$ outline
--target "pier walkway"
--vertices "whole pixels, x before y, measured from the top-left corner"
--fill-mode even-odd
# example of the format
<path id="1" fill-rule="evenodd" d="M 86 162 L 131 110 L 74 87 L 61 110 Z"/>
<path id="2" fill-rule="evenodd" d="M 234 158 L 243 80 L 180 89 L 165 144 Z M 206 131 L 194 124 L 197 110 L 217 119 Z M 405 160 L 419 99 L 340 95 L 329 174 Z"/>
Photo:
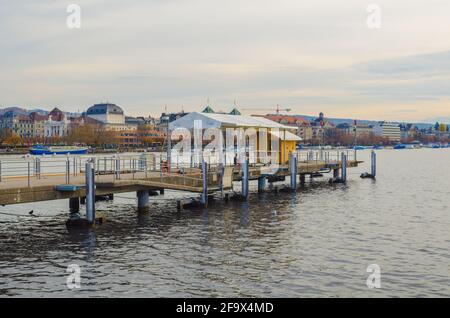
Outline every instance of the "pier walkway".
<path id="1" fill-rule="evenodd" d="M 187 161 L 171 154 L 169 163 L 165 154 L 144 153 L 128 155 L 103 157 L 77 156 L 59 156 L 37 157 L 26 156 L 22 158 L 0 160 L 0 205 L 8 205 L 62 199 L 70 199 L 72 211 L 72 203 L 90 195 L 99 196 L 117 193 L 137 191 L 139 207 L 148 205 L 148 195 L 150 191 L 163 191 L 167 189 L 200 194 L 201 202 L 207 205 L 207 198 L 210 194 L 232 190 L 234 181 L 242 182 L 242 196 L 248 198 L 248 180 L 258 180 L 258 190 L 264 190 L 266 181 L 270 183 L 282 181 L 287 177 L 291 180 L 291 188 L 296 189 L 297 176 L 300 176 L 300 184 L 304 184 L 305 176 L 333 172 L 333 178 L 338 178 L 341 170 L 341 177 L 346 181 L 346 168 L 357 167 L 360 162 L 356 158 L 356 152 L 342 151 L 326 152 L 320 151 L 297 152 L 290 154 L 289 162 L 278 166 L 274 169 L 272 165 L 259 163 L 259 159 L 251 162 L 250 155 L 239 164 L 220 164 L 209 158 L 196 163 L 191 155 Z M 92 190 L 88 189 L 90 182 Z"/>

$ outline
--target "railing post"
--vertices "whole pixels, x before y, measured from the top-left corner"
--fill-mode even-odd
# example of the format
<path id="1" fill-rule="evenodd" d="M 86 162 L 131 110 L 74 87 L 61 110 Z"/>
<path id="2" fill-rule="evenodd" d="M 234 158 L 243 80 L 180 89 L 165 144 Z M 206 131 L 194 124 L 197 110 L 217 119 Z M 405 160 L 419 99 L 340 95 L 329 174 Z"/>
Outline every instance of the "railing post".
<path id="1" fill-rule="evenodd" d="M 66 184 L 70 184 L 70 160 L 68 156 L 66 159 Z"/>
<path id="2" fill-rule="evenodd" d="M 28 176 L 28 187 L 30 187 L 31 183 L 30 176 L 31 178 L 30 173 L 30 163 L 28 160 L 27 164 Z"/>
<path id="3" fill-rule="evenodd" d="M 120 169 L 121 167 L 120 158 L 118 155 L 115 160 L 115 167 L 116 179 L 120 179 Z"/>
<path id="4" fill-rule="evenodd" d="M 37 160 L 37 173 L 38 179 L 41 179 L 41 159 L 39 158 L 35 159 Z"/>

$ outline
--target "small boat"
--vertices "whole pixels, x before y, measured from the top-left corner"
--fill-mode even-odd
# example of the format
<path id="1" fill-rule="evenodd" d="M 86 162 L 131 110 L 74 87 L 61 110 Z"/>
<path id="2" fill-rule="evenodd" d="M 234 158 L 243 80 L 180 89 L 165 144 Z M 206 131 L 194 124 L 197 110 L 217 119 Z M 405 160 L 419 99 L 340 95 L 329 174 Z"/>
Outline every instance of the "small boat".
<path id="1" fill-rule="evenodd" d="M 402 144 L 398 144 L 394 146 L 393 149 L 399 150 L 400 149 L 406 149 L 406 145 Z"/>
<path id="2" fill-rule="evenodd" d="M 40 145 L 35 145 L 30 149 L 29 153 L 32 155 L 56 155 L 77 154 L 85 154 L 88 152 L 88 148 L 86 147 L 68 146 L 48 146 L 48 147 Z"/>

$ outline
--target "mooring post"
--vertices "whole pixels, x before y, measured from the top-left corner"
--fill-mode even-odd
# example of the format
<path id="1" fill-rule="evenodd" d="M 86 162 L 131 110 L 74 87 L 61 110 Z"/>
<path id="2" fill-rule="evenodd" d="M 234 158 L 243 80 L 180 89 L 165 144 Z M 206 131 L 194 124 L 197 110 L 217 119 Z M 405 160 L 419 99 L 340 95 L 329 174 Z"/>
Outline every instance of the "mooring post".
<path id="1" fill-rule="evenodd" d="M 259 193 L 264 192 L 266 185 L 266 177 L 264 176 L 262 176 L 258 178 L 258 191 Z"/>
<path id="2" fill-rule="evenodd" d="M 202 170 L 202 193 L 200 199 L 201 204 L 205 207 L 207 207 L 208 202 L 207 187 L 207 165 L 202 155 L 202 160 L 201 164 Z"/>
<path id="3" fill-rule="evenodd" d="M 86 163 L 85 167 L 86 187 L 86 218 L 89 224 L 94 224 L 95 220 L 95 187 L 94 172 L 94 168 L 93 164 L 89 159 Z"/>
<path id="4" fill-rule="evenodd" d="M 376 177 L 376 153 L 373 149 L 371 155 L 371 175 L 374 177 Z"/>
<path id="5" fill-rule="evenodd" d="M 290 186 L 292 190 L 296 190 L 297 188 L 297 161 L 295 155 L 292 153 L 290 153 L 289 156 L 289 162 L 290 180 Z"/>
<path id="6" fill-rule="evenodd" d="M 138 206 L 138 210 L 141 211 L 148 209 L 149 205 L 149 191 L 147 190 L 140 190 L 138 191 L 137 192 Z"/>
<path id="7" fill-rule="evenodd" d="M 66 184 L 70 184 L 70 159 L 68 155 L 67 154 L 66 163 Z"/>
<path id="8" fill-rule="evenodd" d="M 241 167 L 242 167 L 242 195 L 244 199 L 248 199 L 249 191 L 249 168 L 248 159 L 244 156 Z"/>
<path id="9" fill-rule="evenodd" d="M 347 181 L 347 155 L 343 152 L 342 151 L 341 158 L 341 178 L 344 183 Z"/>
<path id="10" fill-rule="evenodd" d="M 115 159 L 115 173 L 116 179 L 120 179 L 120 158 L 118 155 Z"/>

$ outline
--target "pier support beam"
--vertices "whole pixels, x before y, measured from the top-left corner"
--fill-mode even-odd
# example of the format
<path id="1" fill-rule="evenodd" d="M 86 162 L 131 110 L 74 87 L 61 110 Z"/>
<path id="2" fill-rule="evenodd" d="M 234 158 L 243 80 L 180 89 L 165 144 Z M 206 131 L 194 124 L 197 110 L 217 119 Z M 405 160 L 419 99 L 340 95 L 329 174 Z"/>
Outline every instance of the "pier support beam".
<path id="1" fill-rule="evenodd" d="M 339 178 L 339 173 L 340 175 L 339 169 L 333 169 L 333 179 L 335 179 Z"/>
<path id="2" fill-rule="evenodd" d="M 80 218 L 80 212 L 79 214 L 80 208 L 80 198 L 76 197 L 77 198 L 71 198 L 69 199 L 69 203 L 70 219 L 76 219 Z"/>
<path id="3" fill-rule="evenodd" d="M 297 188 L 297 159 L 293 153 L 290 153 L 289 156 L 289 162 L 290 180 L 290 186 L 292 190 L 296 190 Z"/>
<path id="4" fill-rule="evenodd" d="M 264 191 L 266 186 L 266 178 L 264 175 L 263 177 L 259 177 L 258 180 L 258 192 L 260 193 Z"/>
<path id="5" fill-rule="evenodd" d="M 242 164 L 241 163 L 242 171 L 242 196 L 244 199 L 248 199 L 249 191 L 249 170 L 248 159 L 246 158 L 244 158 Z"/>
<path id="6" fill-rule="evenodd" d="M 141 191 L 137 191 L 138 206 L 138 210 L 140 211 L 144 211 L 148 209 L 149 205 L 149 194 L 148 190 L 139 190 Z"/>
<path id="7" fill-rule="evenodd" d="M 306 175 L 304 174 L 300 174 L 300 186 L 303 187 L 305 186 L 306 180 Z"/>
<path id="8" fill-rule="evenodd" d="M 94 165 L 91 161 L 87 161 L 89 162 L 86 162 L 85 170 L 86 184 L 86 218 L 89 224 L 94 224 L 95 220 L 95 194 Z"/>

